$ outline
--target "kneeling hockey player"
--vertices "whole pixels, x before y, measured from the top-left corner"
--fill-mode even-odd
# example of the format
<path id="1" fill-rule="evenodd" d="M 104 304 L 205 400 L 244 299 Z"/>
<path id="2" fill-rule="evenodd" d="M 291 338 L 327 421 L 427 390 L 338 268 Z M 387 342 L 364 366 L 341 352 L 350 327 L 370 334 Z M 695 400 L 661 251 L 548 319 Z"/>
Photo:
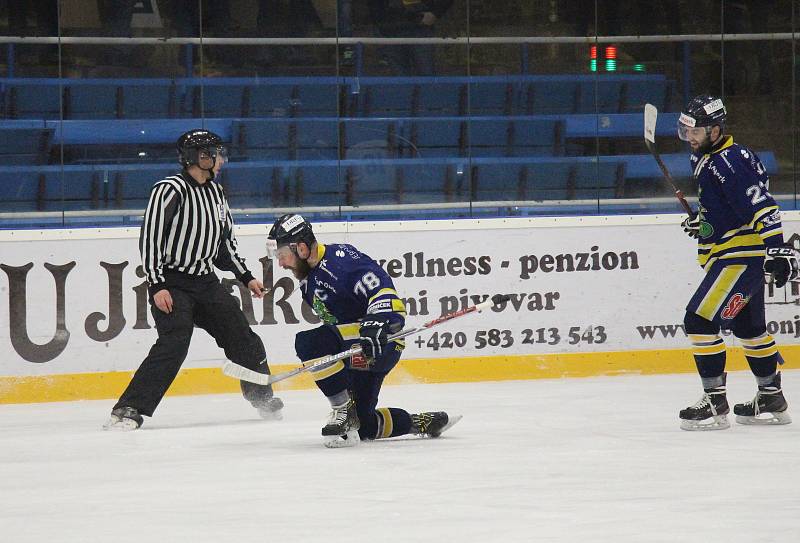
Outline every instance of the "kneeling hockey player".
<path id="1" fill-rule="evenodd" d="M 389 341 L 388 336 L 401 330 L 404 324 L 405 306 L 398 296 L 390 277 L 376 262 L 349 244 L 326 245 L 317 242 L 310 223 L 298 214 L 287 214 L 276 220 L 268 235 L 268 245 L 282 268 L 290 270 L 299 281 L 303 298 L 324 323 L 320 327 L 298 333 L 295 339 L 296 355 L 304 361 L 343 351 L 360 342 L 363 353 L 311 372 L 316 384 L 330 402 L 332 409 L 328 422 L 322 429 L 323 442 L 328 448 L 354 446 L 362 439 L 368 440 L 413 434 L 437 437 L 461 418 L 438 412 L 411 414 L 399 408 L 376 408 L 382 383 L 386 376 L 399 361 L 404 345 L 402 341 Z"/>

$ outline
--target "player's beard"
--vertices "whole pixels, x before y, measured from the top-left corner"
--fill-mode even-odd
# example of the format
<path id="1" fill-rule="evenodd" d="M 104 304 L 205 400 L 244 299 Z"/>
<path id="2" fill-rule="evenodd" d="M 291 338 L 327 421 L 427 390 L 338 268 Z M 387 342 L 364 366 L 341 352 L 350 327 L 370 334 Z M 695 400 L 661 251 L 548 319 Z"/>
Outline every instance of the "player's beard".
<path id="1" fill-rule="evenodd" d="M 294 276 L 299 280 L 304 280 L 308 275 L 311 269 L 311 267 L 306 260 L 297 257 L 296 261 L 296 265 L 290 268 Z"/>

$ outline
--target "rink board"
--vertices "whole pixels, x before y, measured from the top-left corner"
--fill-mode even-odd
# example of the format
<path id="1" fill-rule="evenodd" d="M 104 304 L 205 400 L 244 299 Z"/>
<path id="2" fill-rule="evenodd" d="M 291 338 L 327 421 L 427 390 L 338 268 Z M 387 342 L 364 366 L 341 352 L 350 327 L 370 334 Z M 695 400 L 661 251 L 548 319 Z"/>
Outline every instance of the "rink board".
<path id="1" fill-rule="evenodd" d="M 386 383 L 448 382 L 690 372 L 696 371 L 681 324 L 685 305 L 703 275 L 694 260 L 695 248 L 679 227 L 680 215 L 625 216 L 360 223 L 320 223 L 314 227 L 322 243 L 351 243 L 380 262 L 391 276 L 410 313 L 406 323 L 412 327 L 500 292 L 513 297 L 505 306 L 453 321 L 409 339 L 403 360 Z M 0 403 L 115 398 L 122 390 L 156 338 L 138 265 L 138 228 L 0 232 Z M 266 225 L 244 225 L 236 228 L 240 251 L 253 272 L 274 290 L 262 302 L 243 295 L 233 280 L 227 283 L 265 344 L 273 371 L 283 371 L 294 366 L 293 335 L 318 324 L 307 306 L 301 305 L 294 278 L 273 267 L 264 250 Z M 238 390 L 238 383 L 219 373 L 224 354 L 203 331 L 195 333 L 186 363 L 170 394 L 224 393 Z M 800 354 L 800 282 L 780 290 L 767 288 L 767 320 L 790 369 Z M 783 213 L 785 238 L 800 244 L 800 213 Z M 728 336 L 730 370 L 747 368 L 734 337 Z M 314 385 L 303 377 L 281 384 L 278 388 L 306 388 Z"/>

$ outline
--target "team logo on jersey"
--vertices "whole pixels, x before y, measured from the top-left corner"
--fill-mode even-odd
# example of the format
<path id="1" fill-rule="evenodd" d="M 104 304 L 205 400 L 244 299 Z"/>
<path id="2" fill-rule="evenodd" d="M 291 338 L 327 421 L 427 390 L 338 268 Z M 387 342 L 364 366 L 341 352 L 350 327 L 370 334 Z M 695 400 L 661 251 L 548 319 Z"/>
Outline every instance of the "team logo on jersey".
<path id="1" fill-rule="evenodd" d="M 721 173 L 715 164 L 711 163 L 708 168 L 712 173 L 719 181 L 722 185 L 726 182 L 726 178 Z"/>
<path id="2" fill-rule="evenodd" d="M 711 237 L 714 233 L 714 229 L 711 223 L 705 221 L 701 221 L 699 227 L 699 236 L 704 239 Z"/>
<path id="3" fill-rule="evenodd" d="M 357 353 L 352 355 L 350 361 L 350 368 L 356 370 L 369 370 L 370 366 L 370 360 L 362 353 Z"/>
<path id="4" fill-rule="evenodd" d="M 721 319 L 730 320 L 734 319 L 745 306 L 749 299 L 744 297 L 741 293 L 735 293 L 730 299 L 721 313 Z"/>
<path id="5" fill-rule="evenodd" d="M 781 222 L 781 216 L 779 210 L 775 210 L 775 211 L 762 218 L 761 221 L 764 226 L 772 226 Z"/>
<path id="6" fill-rule="evenodd" d="M 338 323 L 337 317 L 333 316 L 323 302 L 315 295 L 312 302 L 312 308 L 314 312 L 320 319 L 323 323 L 331 325 Z"/>

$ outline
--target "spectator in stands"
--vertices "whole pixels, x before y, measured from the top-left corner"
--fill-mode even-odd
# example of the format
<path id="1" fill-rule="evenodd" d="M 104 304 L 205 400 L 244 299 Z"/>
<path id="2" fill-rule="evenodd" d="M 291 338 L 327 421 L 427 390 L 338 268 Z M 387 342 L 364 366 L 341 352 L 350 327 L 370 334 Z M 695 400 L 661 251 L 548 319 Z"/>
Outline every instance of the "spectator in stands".
<path id="1" fill-rule="evenodd" d="M 381 36 L 395 38 L 426 38 L 435 36 L 434 25 L 447 11 L 455 0 L 368 0 L 371 17 Z M 435 73 L 434 48 L 433 44 L 415 44 L 413 45 L 392 45 L 381 48 L 382 60 L 387 63 L 393 75 L 415 75 L 428 76 Z"/>

